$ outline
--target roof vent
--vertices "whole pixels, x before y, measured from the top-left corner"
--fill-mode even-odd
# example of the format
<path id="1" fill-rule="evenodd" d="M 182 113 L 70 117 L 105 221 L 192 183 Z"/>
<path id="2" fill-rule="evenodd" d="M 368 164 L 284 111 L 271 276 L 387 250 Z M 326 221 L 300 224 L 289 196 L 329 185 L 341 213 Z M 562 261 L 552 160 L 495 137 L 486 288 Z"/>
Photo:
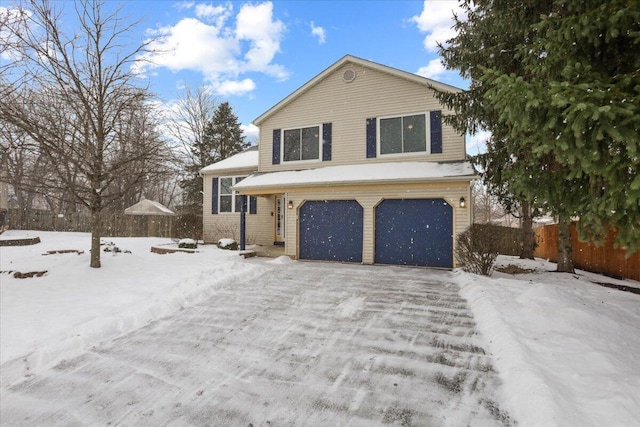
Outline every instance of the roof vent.
<path id="1" fill-rule="evenodd" d="M 344 71 L 342 77 L 344 82 L 347 83 L 354 81 L 357 75 L 354 69 L 348 69 Z"/>

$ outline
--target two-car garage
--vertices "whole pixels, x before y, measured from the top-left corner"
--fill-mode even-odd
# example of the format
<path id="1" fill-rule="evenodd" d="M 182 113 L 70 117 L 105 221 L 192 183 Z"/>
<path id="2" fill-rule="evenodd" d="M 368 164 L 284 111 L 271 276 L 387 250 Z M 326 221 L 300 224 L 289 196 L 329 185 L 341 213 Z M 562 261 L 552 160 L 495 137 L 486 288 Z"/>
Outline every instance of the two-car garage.
<path id="1" fill-rule="evenodd" d="M 424 198 L 420 199 L 382 199 L 373 209 L 373 230 L 364 230 L 366 211 L 357 200 L 321 200 L 307 201 L 302 204 L 299 211 L 299 255 L 301 259 L 338 261 L 347 262 L 362 262 L 364 239 L 368 234 L 374 238 L 374 262 L 381 264 L 392 264 L 452 268 L 453 264 L 453 207 L 442 198 Z"/>

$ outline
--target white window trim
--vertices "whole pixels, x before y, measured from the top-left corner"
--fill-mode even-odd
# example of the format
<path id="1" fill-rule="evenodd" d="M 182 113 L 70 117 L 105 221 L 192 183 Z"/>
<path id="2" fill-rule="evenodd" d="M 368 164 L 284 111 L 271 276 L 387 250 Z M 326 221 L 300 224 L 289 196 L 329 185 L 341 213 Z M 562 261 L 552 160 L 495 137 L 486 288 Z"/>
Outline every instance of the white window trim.
<path id="1" fill-rule="evenodd" d="M 281 163 L 292 164 L 298 164 L 318 162 L 322 161 L 322 154 L 323 132 L 323 124 L 313 124 L 311 125 L 306 125 L 281 129 L 280 140 L 280 155 Z M 318 159 L 298 160 L 285 160 L 284 155 L 284 144 L 285 146 L 284 135 L 285 131 L 292 130 L 300 130 L 304 128 L 310 128 L 314 127 L 319 127 L 318 150 Z"/>
<path id="2" fill-rule="evenodd" d="M 414 156 L 418 155 L 431 154 L 430 127 L 430 111 L 422 112 L 406 113 L 387 116 L 377 118 L 376 123 L 376 151 L 377 157 L 384 157 L 388 158 L 399 157 Z M 425 115 L 425 138 L 426 144 L 424 152 L 392 153 L 382 154 L 380 140 L 381 136 L 380 125 L 381 121 L 385 119 L 401 118 L 409 116 L 414 116 L 417 115 Z"/>
<path id="3" fill-rule="evenodd" d="M 235 211 L 236 203 L 236 197 L 240 196 L 236 190 L 233 190 L 233 186 L 237 184 L 236 179 L 241 178 L 245 179 L 248 175 L 235 175 L 231 176 L 224 176 L 218 177 L 218 214 L 226 215 L 231 214 L 240 214 L 240 211 Z M 231 204 L 232 212 L 221 212 L 221 196 L 229 196 L 229 194 L 221 194 L 222 182 L 223 179 L 232 179 L 232 195 L 231 193 L 232 199 Z M 250 199 L 251 198 L 247 197 L 247 208 L 246 213 L 249 213 L 250 209 Z"/>

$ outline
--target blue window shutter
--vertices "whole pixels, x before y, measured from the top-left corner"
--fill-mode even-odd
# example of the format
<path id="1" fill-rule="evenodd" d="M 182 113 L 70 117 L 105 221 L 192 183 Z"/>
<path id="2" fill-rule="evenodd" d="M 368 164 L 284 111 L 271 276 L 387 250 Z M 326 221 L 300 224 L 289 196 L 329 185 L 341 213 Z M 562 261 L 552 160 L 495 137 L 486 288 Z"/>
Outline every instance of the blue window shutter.
<path id="1" fill-rule="evenodd" d="M 322 161 L 331 161 L 332 139 L 332 123 L 325 123 L 321 126 L 323 127 L 322 132 Z"/>
<path id="2" fill-rule="evenodd" d="M 218 178 L 212 178 L 212 214 L 217 214 L 218 212 Z"/>
<path id="3" fill-rule="evenodd" d="M 257 214 L 257 197 L 253 196 L 250 196 L 249 199 L 249 214 Z"/>
<path id="4" fill-rule="evenodd" d="M 274 129 L 273 132 L 273 147 L 272 160 L 272 164 L 280 164 L 280 150 L 281 130 L 279 129 Z"/>
<path id="5" fill-rule="evenodd" d="M 367 118 L 366 121 L 366 158 L 375 158 L 377 152 L 376 148 L 377 142 L 376 130 L 377 126 L 376 118 Z"/>
<path id="6" fill-rule="evenodd" d="M 430 111 L 430 137 L 431 153 L 442 153 L 442 119 L 440 110 Z"/>

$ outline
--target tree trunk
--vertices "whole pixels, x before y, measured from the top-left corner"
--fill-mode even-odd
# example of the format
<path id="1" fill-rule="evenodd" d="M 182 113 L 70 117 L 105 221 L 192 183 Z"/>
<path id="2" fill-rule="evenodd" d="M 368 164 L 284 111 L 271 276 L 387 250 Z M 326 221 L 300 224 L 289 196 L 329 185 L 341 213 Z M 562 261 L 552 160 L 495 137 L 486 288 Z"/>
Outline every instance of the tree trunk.
<path id="1" fill-rule="evenodd" d="M 533 230 L 533 219 L 529 202 L 525 201 L 521 201 L 522 221 L 522 245 L 520 259 L 534 259 L 535 242 L 535 238 Z"/>
<path id="2" fill-rule="evenodd" d="M 91 209 L 91 252 L 90 267 L 95 268 L 101 268 L 101 263 L 100 259 L 101 251 L 100 245 L 102 224 L 101 221 L 101 211 Z"/>
<path id="3" fill-rule="evenodd" d="M 558 242 L 558 251 L 557 272 L 563 272 L 574 273 L 570 227 L 571 221 L 569 216 L 562 214 L 559 215 Z"/>

